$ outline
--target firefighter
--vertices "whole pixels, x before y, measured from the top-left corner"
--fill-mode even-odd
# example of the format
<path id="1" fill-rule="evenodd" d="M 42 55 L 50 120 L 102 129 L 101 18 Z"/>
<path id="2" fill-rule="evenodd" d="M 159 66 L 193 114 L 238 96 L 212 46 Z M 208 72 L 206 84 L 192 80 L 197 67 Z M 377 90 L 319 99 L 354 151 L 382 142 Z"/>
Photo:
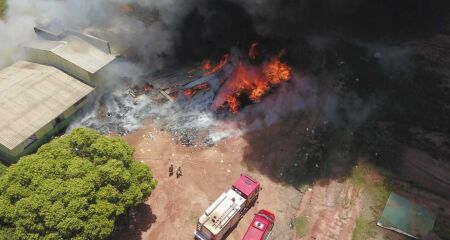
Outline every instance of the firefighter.
<path id="1" fill-rule="evenodd" d="M 169 177 L 173 175 L 173 172 L 174 168 L 172 163 L 169 168 Z"/>
<path id="2" fill-rule="evenodd" d="M 178 177 L 182 176 L 182 174 L 181 167 L 178 167 L 176 174 L 177 178 L 180 178 Z"/>

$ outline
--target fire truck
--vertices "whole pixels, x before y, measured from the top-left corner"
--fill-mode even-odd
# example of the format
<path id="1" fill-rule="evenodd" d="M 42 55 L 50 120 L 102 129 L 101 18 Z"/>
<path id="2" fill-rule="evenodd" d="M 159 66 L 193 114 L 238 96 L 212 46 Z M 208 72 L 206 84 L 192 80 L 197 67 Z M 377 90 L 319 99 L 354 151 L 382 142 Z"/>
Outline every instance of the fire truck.
<path id="1" fill-rule="evenodd" d="M 201 240 L 220 240 L 227 236 L 249 209 L 253 206 L 257 199 L 260 191 L 261 190 L 260 183 L 248 175 L 241 175 L 233 184 L 227 192 L 222 193 L 222 195 L 210 205 L 198 220 L 196 231 L 194 233 L 194 238 Z"/>
<path id="2" fill-rule="evenodd" d="M 265 240 L 269 239 L 275 220 L 275 215 L 272 213 L 266 210 L 263 209 L 256 213 L 249 227 L 242 240 Z"/>

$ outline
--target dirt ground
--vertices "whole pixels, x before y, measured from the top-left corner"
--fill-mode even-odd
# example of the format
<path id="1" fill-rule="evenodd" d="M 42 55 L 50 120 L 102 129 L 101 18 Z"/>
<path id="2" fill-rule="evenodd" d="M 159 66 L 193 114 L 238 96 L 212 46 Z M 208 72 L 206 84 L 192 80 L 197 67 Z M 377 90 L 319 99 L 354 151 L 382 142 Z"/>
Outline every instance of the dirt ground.
<path id="1" fill-rule="evenodd" d="M 287 184 L 278 183 L 273 181 L 257 170 L 249 171 L 243 160 L 245 150 L 248 144 L 245 137 L 238 137 L 226 139 L 212 147 L 201 146 L 193 147 L 187 147 L 177 144 L 174 138 L 168 133 L 152 127 L 148 127 L 127 136 L 126 140 L 136 147 L 135 159 L 149 165 L 154 175 L 158 180 L 158 186 L 146 203 L 137 210 L 136 216 L 137 220 L 126 229 L 119 232 L 113 239 L 141 239 L 145 240 L 156 239 L 161 240 L 192 239 L 198 218 L 207 207 L 223 192 L 227 190 L 235 179 L 242 173 L 248 173 L 261 182 L 263 189 L 256 205 L 247 213 L 227 239 L 232 240 L 237 240 L 242 238 L 255 212 L 261 209 L 266 209 L 276 213 L 276 222 L 271 239 L 287 240 L 292 239 L 351 239 L 352 232 L 361 203 L 360 192 L 347 183 L 339 183 L 335 181 L 321 181 L 302 193 Z M 302 238 L 298 236 L 292 224 L 296 216 L 306 211 L 312 214 L 310 233 Z M 174 176 L 168 177 L 168 169 L 171 162 L 176 167 L 181 167 L 183 176 L 178 179 Z"/>
<path id="2" fill-rule="evenodd" d="M 310 226 L 309 227 L 310 230 L 303 239 L 327 239 L 340 240 L 351 239 L 354 225 L 357 217 L 361 208 L 362 201 L 361 194 L 361 190 L 354 187 L 346 181 L 343 184 L 336 181 L 325 181 L 315 185 L 306 192 L 303 198 L 299 211 L 299 215 L 307 218 Z"/>
<path id="3" fill-rule="evenodd" d="M 139 131 L 126 137 L 127 141 L 136 147 L 135 159 L 149 165 L 158 181 L 158 186 L 146 203 L 150 206 L 148 214 L 143 214 L 144 217 L 153 218 L 145 229 L 129 227 L 128 231 L 123 231 L 115 238 L 120 239 L 130 239 L 132 235 L 137 239 L 192 239 L 198 218 L 207 207 L 223 192 L 227 190 L 235 179 L 242 173 L 248 173 L 261 182 L 263 189 L 257 204 L 248 212 L 228 238 L 232 240 L 242 238 L 255 212 L 260 209 L 268 209 L 276 214 L 277 220 L 273 234 L 273 239 L 293 239 L 294 233 L 289 224 L 291 218 L 295 217 L 301 198 L 302 194 L 292 187 L 274 183 L 264 176 L 256 172 L 249 172 L 241 163 L 243 155 L 243 150 L 247 144 L 243 138 L 226 139 L 213 147 L 200 146 L 196 147 L 187 147 L 177 144 L 171 135 L 151 127 Z M 168 177 L 168 170 L 170 163 L 174 163 L 175 169 L 180 166 L 184 175 L 178 179 L 174 176 Z M 141 235 L 135 231 L 142 231 Z"/>
<path id="4" fill-rule="evenodd" d="M 172 135 L 146 124 L 148 127 L 127 136 L 126 140 L 136 148 L 135 159 L 149 165 L 158 182 L 158 186 L 146 203 L 133 210 L 121 225 L 121 230 L 114 234 L 112 239 L 147 240 L 161 240 L 192 239 L 198 218 L 209 205 L 223 192 L 227 190 L 235 179 L 242 173 L 248 173 L 261 182 L 263 189 L 256 205 L 247 213 L 227 239 L 232 240 L 241 240 L 255 212 L 262 208 L 276 213 L 276 223 L 270 239 L 287 240 L 299 239 L 306 240 L 350 240 L 358 218 L 362 214 L 362 210 L 368 204 L 361 188 L 354 185 L 350 179 L 320 180 L 300 192 L 289 184 L 277 182 L 265 172 L 248 162 L 249 146 L 250 138 L 244 136 L 225 139 L 213 147 L 201 146 L 187 147 L 176 143 Z M 376 233 L 375 239 L 385 239 L 398 240 L 406 238 L 398 234 L 376 227 L 376 218 L 370 224 Z M 171 163 L 176 167 L 181 167 L 183 174 L 178 180 L 175 176 L 168 177 L 168 169 Z M 306 217 L 308 223 L 305 231 L 301 235 L 295 223 L 299 216 Z M 430 199 L 426 205 L 435 210 L 443 206 L 447 206 L 448 202 L 443 200 Z M 422 196 L 416 192 L 412 192 L 409 186 L 395 189 L 407 189 L 402 195 Z M 373 181 L 379 181 L 378 176 L 366 176 Z M 278 148 L 277 143 L 272 143 L 270 147 Z M 265 129 L 273 135 L 273 129 Z M 289 124 L 284 124 L 283 128 L 289 127 Z"/>

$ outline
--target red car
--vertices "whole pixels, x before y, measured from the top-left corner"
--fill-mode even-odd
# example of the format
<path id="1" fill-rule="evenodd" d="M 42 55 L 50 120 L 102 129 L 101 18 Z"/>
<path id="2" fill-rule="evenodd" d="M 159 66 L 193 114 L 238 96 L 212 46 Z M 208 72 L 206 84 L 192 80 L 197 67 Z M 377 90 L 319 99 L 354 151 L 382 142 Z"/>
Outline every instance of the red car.
<path id="1" fill-rule="evenodd" d="M 248 229 L 243 238 L 243 240 L 265 240 L 269 239 L 275 220 L 275 215 L 272 213 L 266 210 L 263 209 L 256 213 Z"/>

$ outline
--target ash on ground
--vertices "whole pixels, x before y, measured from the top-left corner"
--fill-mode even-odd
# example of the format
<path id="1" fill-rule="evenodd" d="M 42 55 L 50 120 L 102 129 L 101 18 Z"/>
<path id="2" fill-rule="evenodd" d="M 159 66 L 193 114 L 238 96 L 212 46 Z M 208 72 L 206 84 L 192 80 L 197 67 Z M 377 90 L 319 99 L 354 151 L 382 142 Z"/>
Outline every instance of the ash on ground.
<path id="1" fill-rule="evenodd" d="M 152 88 L 144 89 L 145 85 L 141 87 L 124 88 L 109 92 L 97 93 L 92 103 L 79 113 L 76 119 L 69 129 L 76 127 L 87 127 L 95 129 L 106 135 L 119 135 L 124 136 L 142 127 L 143 120 L 149 120 L 160 129 L 171 132 L 176 139 L 178 143 L 188 146 L 197 146 L 202 144 L 207 146 L 211 146 L 222 139 L 230 135 L 226 130 L 215 130 L 222 123 L 217 114 L 210 109 L 213 100 L 216 92 L 220 86 L 220 81 L 214 76 L 210 76 L 202 82 L 207 81 L 210 86 L 208 90 L 204 91 L 200 91 L 191 96 L 185 96 L 181 89 L 173 102 L 169 100 L 167 94 L 161 94 L 162 89 Z"/>

